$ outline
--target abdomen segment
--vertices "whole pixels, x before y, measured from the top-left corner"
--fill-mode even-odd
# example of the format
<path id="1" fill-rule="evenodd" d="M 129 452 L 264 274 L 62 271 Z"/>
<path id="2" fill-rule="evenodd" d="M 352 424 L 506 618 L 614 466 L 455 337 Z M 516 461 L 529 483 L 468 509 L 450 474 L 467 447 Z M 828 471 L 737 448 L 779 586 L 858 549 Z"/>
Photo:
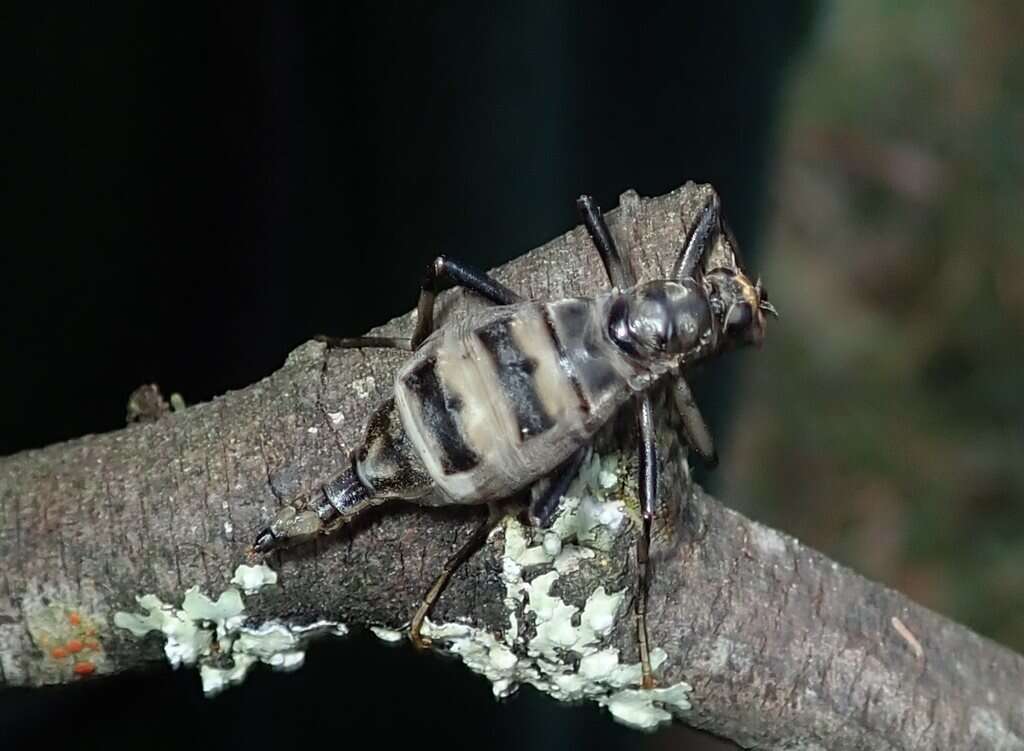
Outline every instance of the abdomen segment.
<path id="1" fill-rule="evenodd" d="M 546 474 L 591 438 L 590 401 L 553 321 L 549 306 L 535 302 L 492 309 L 446 329 L 434 340 L 429 340 L 396 377 L 396 402 L 406 429 L 434 481 L 450 498 L 467 504 L 508 497 Z"/>

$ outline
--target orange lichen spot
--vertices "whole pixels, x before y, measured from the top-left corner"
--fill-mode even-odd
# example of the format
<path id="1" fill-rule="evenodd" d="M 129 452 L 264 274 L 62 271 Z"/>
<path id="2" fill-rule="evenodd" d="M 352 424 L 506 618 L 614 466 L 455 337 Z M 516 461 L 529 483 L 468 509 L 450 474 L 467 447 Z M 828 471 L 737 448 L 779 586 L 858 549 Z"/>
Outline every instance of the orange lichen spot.
<path id="1" fill-rule="evenodd" d="M 71 625 L 76 626 L 81 625 L 81 618 L 78 612 L 73 611 L 69 613 L 68 619 Z"/>
<path id="2" fill-rule="evenodd" d="M 75 639 L 70 639 L 65 645 L 66 649 L 70 652 L 75 653 L 82 651 L 84 645 L 81 640 Z"/>
<path id="3" fill-rule="evenodd" d="M 68 657 L 68 651 L 63 647 L 58 646 L 52 649 L 50 653 L 51 657 L 55 659 L 62 659 Z"/>
<path id="4" fill-rule="evenodd" d="M 95 664 L 87 660 L 75 662 L 72 668 L 73 673 L 80 676 L 86 676 L 92 674 L 96 669 Z"/>
<path id="5" fill-rule="evenodd" d="M 100 648 L 98 642 L 93 640 L 88 640 L 83 642 L 84 648 L 90 650 L 97 650 Z"/>

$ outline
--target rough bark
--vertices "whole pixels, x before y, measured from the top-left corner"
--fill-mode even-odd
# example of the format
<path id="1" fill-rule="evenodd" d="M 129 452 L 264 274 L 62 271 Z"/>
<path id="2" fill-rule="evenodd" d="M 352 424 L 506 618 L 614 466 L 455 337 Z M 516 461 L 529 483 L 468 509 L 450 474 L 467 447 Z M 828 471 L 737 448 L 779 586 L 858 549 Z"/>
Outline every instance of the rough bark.
<path id="1" fill-rule="evenodd" d="M 191 585 L 213 594 L 223 591 L 256 531 L 282 502 L 309 490 L 342 468 L 369 411 L 388 391 L 391 375 L 403 354 L 390 351 L 331 351 L 311 342 L 294 351 L 280 370 L 258 384 L 150 422 L 0 459 L 0 684 L 14 685 L 78 679 L 71 671 L 54 671 L 51 644 L 39 644 L 40 620 L 71 612 L 94 633 L 97 672 L 117 672 L 161 657 L 159 638 L 138 640 L 110 624 L 115 610 L 136 610 L 135 596 L 151 592 L 172 603 Z M 650 610 L 651 638 L 670 654 L 660 679 L 667 684 L 686 679 L 694 688 L 688 722 L 752 747 L 855 749 L 1024 749 L 1024 658 L 827 559 L 796 541 L 732 512 L 670 472 L 664 492 L 679 513 L 656 540 Z M 276 560 L 283 586 L 254 605 L 253 617 L 305 623 L 321 619 L 397 627 L 406 622 L 439 568 L 477 521 L 479 509 L 427 510 L 390 503 L 330 539 L 288 553 Z M 629 249 L 640 278 L 664 276 L 708 187 L 689 184 L 667 196 L 643 200 L 628 192 L 608 220 L 621 246 Z M 499 269 L 495 276 L 532 299 L 591 293 L 604 285 L 603 271 L 580 228 Z M 434 615 L 439 622 L 466 618 L 494 632 L 505 627 L 499 534 L 454 580 Z M 584 570 L 566 586 L 592 592 L 599 580 L 632 587 L 628 554 L 620 570 Z M 628 656 L 636 653 L 628 623 L 615 632 L 616 645 Z M 473 302 L 457 291 L 443 297 L 442 316 Z M 389 332 L 409 331 L 409 316 L 381 328 Z"/>

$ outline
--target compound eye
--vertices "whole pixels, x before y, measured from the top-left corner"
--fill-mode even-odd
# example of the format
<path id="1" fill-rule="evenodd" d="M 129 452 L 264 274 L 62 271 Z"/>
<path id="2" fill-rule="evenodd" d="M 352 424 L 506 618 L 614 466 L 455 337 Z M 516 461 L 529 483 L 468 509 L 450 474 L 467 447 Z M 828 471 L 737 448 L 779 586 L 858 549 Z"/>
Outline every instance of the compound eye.
<path id="1" fill-rule="evenodd" d="M 733 330 L 744 331 L 753 323 L 753 313 L 750 305 L 746 303 L 740 303 L 733 306 L 729 312 L 725 324 L 725 328 L 727 332 L 732 332 Z"/>

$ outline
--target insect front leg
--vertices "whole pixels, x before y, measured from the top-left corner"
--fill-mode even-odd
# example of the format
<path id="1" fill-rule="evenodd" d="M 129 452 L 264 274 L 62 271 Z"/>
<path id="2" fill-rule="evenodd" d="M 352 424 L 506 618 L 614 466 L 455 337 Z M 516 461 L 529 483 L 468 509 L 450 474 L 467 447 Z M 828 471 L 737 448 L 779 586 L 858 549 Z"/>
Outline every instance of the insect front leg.
<path id="1" fill-rule="evenodd" d="M 637 621 L 637 634 L 641 661 L 643 688 L 648 689 L 655 686 L 650 663 L 650 652 L 646 618 L 649 581 L 649 556 L 651 536 L 651 526 L 657 502 L 657 451 L 652 402 L 649 394 L 644 393 L 637 396 L 637 411 L 639 458 L 639 487 L 642 530 L 637 542 L 638 589 L 634 602 L 634 609 Z"/>
<path id="2" fill-rule="evenodd" d="M 621 290 L 628 289 L 636 284 L 635 275 L 627 260 L 622 257 L 612 238 L 600 208 L 590 195 L 582 195 L 577 201 L 577 207 L 584 225 L 600 256 L 611 284 Z"/>
<path id="3" fill-rule="evenodd" d="M 488 506 L 488 517 L 478 526 L 471 536 L 446 562 L 430 590 L 425 595 L 410 624 L 410 638 L 417 647 L 429 647 L 432 641 L 421 634 L 425 620 L 447 585 L 451 575 L 484 545 L 490 532 L 505 516 L 504 506 L 499 502 L 490 502 Z"/>
<path id="4" fill-rule="evenodd" d="M 689 278 L 693 278 L 714 237 L 721 231 L 720 206 L 718 196 L 713 194 L 709 201 L 702 210 L 700 217 L 688 234 L 686 241 L 677 258 L 672 273 L 672 278 L 679 282 Z"/>

